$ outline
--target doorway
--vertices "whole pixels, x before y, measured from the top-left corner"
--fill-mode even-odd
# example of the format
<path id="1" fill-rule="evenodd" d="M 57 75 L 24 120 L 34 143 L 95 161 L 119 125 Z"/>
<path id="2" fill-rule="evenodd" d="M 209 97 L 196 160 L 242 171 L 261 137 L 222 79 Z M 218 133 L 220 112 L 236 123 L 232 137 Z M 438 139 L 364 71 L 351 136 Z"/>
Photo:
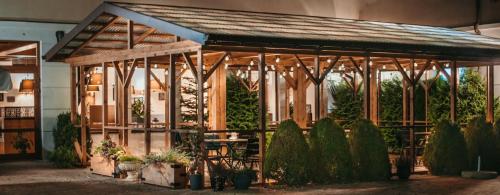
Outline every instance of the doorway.
<path id="1" fill-rule="evenodd" d="M 39 42 L 21 41 L 0 41 L 0 160 L 16 160 L 37 159 L 41 159 L 41 135 L 40 92 L 40 79 Z"/>

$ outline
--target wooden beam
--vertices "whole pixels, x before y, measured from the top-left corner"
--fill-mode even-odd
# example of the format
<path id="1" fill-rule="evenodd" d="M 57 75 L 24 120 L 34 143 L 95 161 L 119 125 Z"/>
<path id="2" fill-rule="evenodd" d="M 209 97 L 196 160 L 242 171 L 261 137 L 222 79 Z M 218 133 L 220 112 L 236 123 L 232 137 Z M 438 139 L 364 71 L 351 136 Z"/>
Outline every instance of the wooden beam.
<path id="1" fill-rule="evenodd" d="M 229 53 L 228 52 L 224 52 L 224 53 L 212 66 L 207 72 L 204 77 L 203 82 L 206 82 L 208 79 L 212 74 L 222 63 L 227 55 L 229 55 Z"/>
<path id="2" fill-rule="evenodd" d="M 409 109 L 410 133 L 409 131 L 410 137 L 409 136 L 410 142 L 410 155 L 413 163 L 411 163 L 411 169 L 413 173 L 415 168 L 414 164 L 416 155 L 415 154 L 415 127 L 414 129 L 415 121 L 415 83 L 412 79 L 412 81 L 410 84 L 409 90 L 410 94 L 409 105 Z M 414 79 L 415 77 L 415 72 L 414 59 L 410 59 L 410 78 Z"/>
<path id="3" fill-rule="evenodd" d="M 263 170 L 265 160 L 266 148 L 266 118 L 267 114 L 265 86 L 266 84 L 266 74 L 265 65 L 266 67 L 265 54 L 263 53 L 259 53 L 258 71 L 259 77 L 259 85 L 261 89 L 259 92 L 259 127 L 260 131 L 259 148 L 259 168 L 261 169 L 260 173 L 260 177 L 262 185 L 265 185 L 265 176 Z"/>
<path id="4" fill-rule="evenodd" d="M 204 86 L 203 88 L 204 83 L 202 82 L 204 77 L 203 70 L 204 63 L 203 58 L 203 52 L 200 48 L 200 50 L 198 50 L 196 55 L 197 59 L 197 70 L 193 68 L 192 70 L 196 70 L 197 71 L 192 73 L 196 73 L 196 77 L 199 82 L 197 82 L 197 104 L 198 108 L 197 109 L 198 113 L 197 120 L 199 129 L 200 128 L 204 128 Z M 188 58 L 184 52 L 183 55 L 186 60 L 190 59 L 189 56 Z"/>
<path id="5" fill-rule="evenodd" d="M 149 29 L 142 34 L 133 41 L 134 45 L 136 45 L 140 43 L 144 40 L 150 35 L 156 31 L 156 29 L 155 28 L 151 28 Z"/>
<path id="6" fill-rule="evenodd" d="M 128 88 L 130 84 L 134 74 L 136 68 L 138 64 L 138 60 L 134 59 L 133 59 L 131 68 L 130 72 L 126 76 L 125 84 L 124 84 L 125 86 L 123 87 Z M 128 64 L 124 62 L 124 67 L 126 67 L 128 68 Z M 125 72 L 125 68 L 124 69 L 124 74 Z"/>
<path id="7" fill-rule="evenodd" d="M 453 122 L 457 122 L 457 78 L 457 70 L 456 61 L 454 61 L 451 65 L 451 73 L 449 82 L 450 84 L 450 120 Z"/>
<path id="8" fill-rule="evenodd" d="M 336 56 L 334 60 L 332 60 L 332 61 L 326 68 L 319 78 L 319 82 L 322 83 L 324 79 L 325 79 L 327 75 L 335 65 L 341 57 L 342 56 Z"/>
<path id="9" fill-rule="evenodd" d="M 370 120 L 371 120 L 370 115 L 370 105 L 371 107 L 370 98 L 370 92 L 371 88 L 370 83 L 370 68 L 369 64 L 370 58 L 369 56 L 366 56 L 363 65 L 363 70 L 364 68 L 363 75 L 363 82 L 364 86 L 363 97 L 363 107 L 364 118 Z"/>
<path id="10" fill-rule="evenodd" d="M 320 88 L 321 84 L 320 75 L 320 59 L 318 55 L 314 57 L 314 78 L 317 78 L 314 88 L 315 94 L 314 92 L 315 111 L 315 116 L 316 122 L 320 120 L 321 99 L 320 95 Z"/>
<path id="11" fill-rule="evenodd" d="M 128 106 L 129 108 L 129 87 L 126 81 L 122 86 L 122 92 L 121 96 L 117 97 L 122 99 L 122 103 L 121 107 L 122 111 L 122 127 L 128 127 L 129 119 L 128 117 L 129 113 Z M 128 130 L 126 129 L 122 131 L 121 130 L 122 138 L 122 142 L 123 146 L 128 146 Z M 125 61 L 123 61 L 123 75 L 126 76 L 128 75 L 128 63 L 125 59 Z"/>
<path id="12" fill-rule="evenodd" d="M 109 136 L 108 135 L 106 128 L 104 127 L 108 125 L 108 68 L 107 64 L 103 62 L 102 65 L 102 72 L 103 70 L 102 76 L 103 74 L 102 81 L 103 91 L 102 100 L 103 104 L 102 105 L 102 127 L 103 139 L 105 139 Z"/>
<path id="13" fill-rule="evenodd" d="M 353 65 L 356 69 L 358 73 L 362 76 L 364 75 L 363 71 L 361 70 L 360 65 L 352 58 L 354 57 L 349 57 L 349 59 Z"/>
<path id="14" fill-rule="evenodd" d="M 36 43 L 32 43 L 34 44 L 31 44 L 19 47 L 16 48 L 3 51 L 0 52 L 0 56 L 5 56 L 10 55 L 16 53 L 22 52 L 28 50 L 35 49 L 37 48 L 37 44 Z"/>
<path id="15" fill-rule="evenodd" d="M 70 69 L 71 69 L 70 80 L 70 94 L 71 112 L 71 120 L 72 124 L 76 125 L 77 113 L 77 101 L 76 92 L 77 84 L 76 86 L 77 80 L 77 67 L 72 66 Z"/>
<path id="16" fill-rule="evenodd" d="M 99 35 L 105 31 L 106 31 L 107 28 L 111 26 L 115 23 L 117 22 L 120 17 L 114 17 L 108 22 L 102 26 L 100 30 L 94 33 L 84 42 L 70 53 L 69 57 L 71 57 L 75 55 L 75 54 L 86 46 L 91 42 L 95 40 Z"/>
<path id="17" fill-rule="evenodd" d="M 81 101 L 80 110 L 81 117 L 80 122 L 81 120 L 81 126 L 80 130 L 81 138 L 80 142 L 81 144 L 81 153 L 82 151 L 81 162 L 84 165 L 88 164 L 87 163 L 87 130 L 86 132 L 87 126 L 87 112 L 86 107 L 87 109 L 86 102 L 86 98 L 85 79 L 86 79 L 85 75 L 85 71 L 83 66 L 81 66 L 80 69 L 80 97 Z"/>
<path id="18" fill-rule="evenodd" d="M 118 78 L 121 83 L 124 83 L 124 78 L 123 73 L 119 66 L 119 63 L 121 62 L 117 61 L 113 61 L 113 65 L 115 69 L 115 72 Z"/>
<path id="19" fill-rule="evenodd" d="M 145 130 L 144 136 L 145 150 L 145 154 L 148 155 L 151 151 L 151 130 L 150 132 L 151 124 L 151 72 L 151 65 L 148 61 L 148 58 L 144 58 L 145 71 L 144 72 L 145 85 L 144 104 L 144 124 Z"/>
<path id="20" fill-rule="evenodd" d="M 176 76 L 176 64 L 175 66 L 177 55 L 173 54 L 170 55 L 169 70 L 168 68 L 169 74 L 169 84 L 168 84 L 170 88 L 169 91 L 168 103 L 169 109 L 169 121 L 168 121 L 170 133 L 169 132 L 170 140 L 169 148 L 173 148 L 174 146 L 174 135 L 176 134 L 171 131 L 176 129 L 176 81 L 177 83 Z"/>
<path id="21" fill-rule="evenodd" d="M 285 80 L 288 84 L 289 85 L 294 89 L 297 89 L 297 80 L 292 77 L 287 73 L 286 73 L 285 69 L 281 66 L 275 66 L 277 72 L 278 72 L 283 76 Z M 283 73 L 285 73 L 284 77 L 283 74 Z"/>
<path id="22" fill-rule="evenodd" d="M 195 77 L 196 81 L 199 81 L 197 75 L 198 75 L 196 66 L 194 64 L 192 61 L 190 56 L 184 52 L 183 51 L 182 55 L 187 64 L 192 72 L 193 76 Z M 202 82 L 203 84 L 203 80 L 201 80 Z"/>
<path id="23" fill-rule="evenodd" d="M 437 61 L 435 61 L 436 66 L 439 70 L 447 79 L 449 81 L 451 80 L 450 76 L 443 67 L 442 64 Z"/>
<path id="24" fill-rule="evenodd" d="M 160 88 L 166 91 L 167 89 L 166 83 L 165 85 L 158 77 L 157 77 L 155 73 L 151 71 L 151 75 L 156 82 L 158 82 L 158 83 L 160 86 Z"/>
<path id="25" fill-rule="evenodd" d="M 422 67 L 417 75 L 414 79 L 414 81 L 415 83 L 419 81 L 421 77 L 425 72 L 425 71 L 429 69 L 431 65 L 431 60 L 426 60 L 426 64 Z"/>
<path id="26" fill-rule="evenodd" d="M 107 51 L 101 53 L 82 56 L 67 58 L 65 62 L 76 66 L 80 65 L 97 64 L 104 62 L 119 61 L 132 59 L 139 58 L 161 56 L 180 53 L 185 52 L 191 52 L 195 51 L 201 47 L 198 43 L 191 41 L 185 40 L 187 41 L 183 41 L 158 45 L 154 45 L 146 47 L 140 48 L 134 48 L 129 50 Z"/>
<path id="27" fill-rule="evenodd" d="M 494 114 L 494 99 L 495 101 L 494 94 L 494 68 L 493 64 L 490 64 L 489 63 L 487 73 L 488 71 L 487 82 L 487 117 L 486 117 L 488 121 L 489 122 L 493 124 L 495 121 Z"/>
<path id="28" fill-rule="evenodd" d="M 127 38 L 128 42 L 127 45 L 127 49 L 133 49 L 135 44 L 134 41 L 134 23 L 131 19 L 127 20 Z"/>
<path id="29" fill-rule="evenodd" d="M 412 84 L 413 83 L 413 79 L 409 79 L 411 78 L 409 77 L 404 69 L 396 58 L 392 58 L 393 61 L 395 66 L 396 66 L 398 70 L 402 75 L 405 80 L 410 84 Z M 413 64 L 409 65 L 412 67 L 413 67 Z"/>
<path id="30" fill-rule="evenodd" d="M 296 54 L 294 55 L 298 62 L 299 63 L 299 67 L 301 67 L 304 72 L 311 80 L 315 85 L 319 84 L 319 83 L 316 78 L 312 75 L 303 62 Z"/>

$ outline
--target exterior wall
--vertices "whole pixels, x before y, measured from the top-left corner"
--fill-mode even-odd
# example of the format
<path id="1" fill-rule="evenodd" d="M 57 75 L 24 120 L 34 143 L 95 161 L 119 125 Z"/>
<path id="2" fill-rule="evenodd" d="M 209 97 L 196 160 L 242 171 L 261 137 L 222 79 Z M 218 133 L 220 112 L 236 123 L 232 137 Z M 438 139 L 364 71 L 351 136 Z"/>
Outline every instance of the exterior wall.
<path id="1" fill-rule="evenodd" d="M 43 156 L 45 156 L 47 151 L 53 150 L 53 145 L 52 130 L 55 125 L 58 113 L 69 111 L 70 107 L 69 91 L 69 66 L 66 64 L 41 61 L 41 127 L 42 146 Z M 69 31 L 75 25 L 67 24 L 41 23 L 27 22 L 20 22 L 0 21 L 0 40 L 15 40 L 36 41 L 40 42 L 41 47 L 40 54 L 43 56 L 56 42 L 55 32 L 59 30 Z"/>

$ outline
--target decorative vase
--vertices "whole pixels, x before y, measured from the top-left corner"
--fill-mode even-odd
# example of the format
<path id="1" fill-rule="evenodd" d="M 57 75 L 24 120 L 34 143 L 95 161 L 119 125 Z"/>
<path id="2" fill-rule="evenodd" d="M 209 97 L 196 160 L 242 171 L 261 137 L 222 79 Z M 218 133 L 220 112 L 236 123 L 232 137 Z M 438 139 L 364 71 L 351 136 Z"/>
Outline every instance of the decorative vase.
<path id="1" fill-rule="evenodd" d="M 137 162 L 120 162 L 118 166 L 121 171 L 125 171 L 127 172 L 127 176 L 126 180 L 130 181 L 134 181 L 138 180 L 138 170 L 140 169 L 141 165 L 141 163 Z"/>

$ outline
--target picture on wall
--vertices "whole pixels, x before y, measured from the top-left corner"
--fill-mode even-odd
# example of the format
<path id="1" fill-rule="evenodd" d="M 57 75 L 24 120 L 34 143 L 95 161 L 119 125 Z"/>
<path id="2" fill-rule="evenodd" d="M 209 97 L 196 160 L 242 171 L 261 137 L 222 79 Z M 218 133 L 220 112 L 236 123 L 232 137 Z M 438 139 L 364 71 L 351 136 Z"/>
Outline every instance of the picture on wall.
<path id="1" fill-rule="evenodd" d="M 2 93 L 0 93 L 0 102 L 3 102 L 4 100 L 4 94 Z"/>
<path id="2" fill-rule="evenodd" d="M 15 96 L 7 96 L 7 102 L 15 102 Z"/>
<path id="3" fill-rule="evenodd" d="M 166 99 L 165 95 L 166 94 L 162 92 L 160 93 L 159 94 L 159 100 L 162 101 Z"/>

